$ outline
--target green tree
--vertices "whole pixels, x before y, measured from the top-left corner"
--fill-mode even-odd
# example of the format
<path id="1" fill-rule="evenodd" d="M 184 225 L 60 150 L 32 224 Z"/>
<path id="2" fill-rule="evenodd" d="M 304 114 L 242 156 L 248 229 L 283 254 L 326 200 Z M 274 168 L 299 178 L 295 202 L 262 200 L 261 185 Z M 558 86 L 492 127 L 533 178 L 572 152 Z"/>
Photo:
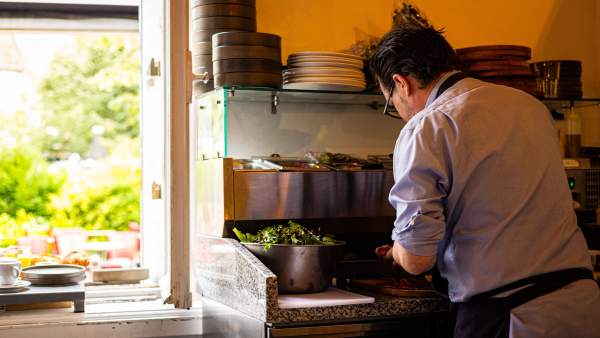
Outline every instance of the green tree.
<path id="1" fill-rule="evenodd" d="M 54 208 L 51 220 L 52 225 L 58 227 L 82 227 L 89 230 L 99 230 L 103 229 L 118 230 L 127 230 L 130 222 L 139 223 L 140 219 L 140 168 L 112 166 L 109 172 L 86 175 L 85 182 L 67 184 L 63 190 L 62 196 L 54 201 Z"/>
<path id="2" fill-rule="evenodd" d="M 19 212 L 22 211 L 38 216 L 46 217 L 50 215 L 50 203 L 53 196 L 59 192 L 65 180 L 64 174 L 50 172 L 45 159 L 37 152 L 24 147 L 12 148 L 0 149 L 0 215 L 5 214 L 16 217 Z"/>
<path id="3" fill-rule="evenodd" d="M 112 35 L 93 38 L 86 37 L 78 38 L 76 51 L 60 54 L 52 61 L 50 73 L 41 81 L 39 91 L 43 113 L 42 125 L 46 126 L 47 135 L 44 136 L 43 149 L 47 152 L 65 154 L 75 152 L 84 156 L 88 154 L 93 136 L 90 129 L 95 125 L 102 125 L 105 129 L 104 138 L 117 139 L 122 136 L 129 138 L 137 138 L 139 133 L 139 85 L 140 81 L 139 48 L 139 40 L 137 36 L 125 35 Z"/>

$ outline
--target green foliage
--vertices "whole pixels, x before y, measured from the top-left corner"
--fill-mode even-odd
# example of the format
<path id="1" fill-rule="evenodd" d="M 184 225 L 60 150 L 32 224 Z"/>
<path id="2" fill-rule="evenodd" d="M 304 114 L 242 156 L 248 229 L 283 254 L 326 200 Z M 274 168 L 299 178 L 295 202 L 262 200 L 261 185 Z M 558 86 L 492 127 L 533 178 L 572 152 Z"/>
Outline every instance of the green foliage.
<path id="1" fill-rule="evenodd" d="M 46 217 L 50 215 L 49 205 L 53 195 L 59 192 L 65 180 L 64 174 L 60 173 L 55 174 L 50 172 L 44 158 L 38 153 L 32 150 L 21 147 L 22 148 L 0 149 L 0 214 L 6 214 L 16 218 L 18 211 L 22 211 L 39 216 Z"/>
<path id="2" fill-rule="evenodd" d="M 97 124 L 105 127 L 105 138 L 114 138 L 120 135 L 125 135 L 131 138 L 137 138 L 139 133 L 139 87 L 140 81 L 139 42 L 137 37 L 125 35 L 118 36 L 113 35 L 95 38 L 83 37 L 78 39 L 78 47 L 76 51 L 57 56 L 52 62 L 50 73 L 42 80 L 39 90 L 43 113 L 43 125 L 55 128 L 59 131 L 45 135 L 43 147 L 49 153 L 66 153 L 75 152 L 85 156 L 88 152 L 92 139 L 91 127 Z"/>
<path id="3" fill-rule="evenodd" d="M 90 230 L 127 230 L 130 222 L 140 223 L 140 206 L 139 202 L 140 196 L 139 169 L 132 172 L 128 170 L 121 170 L 113 167 L 111 172 L 106 174 L 104 183 L 98 178 L 95 183 L 80 189 L 80 186 L 73 185 L 67 188 L 61 199 L 55 202 L 56 207 L 51 222 L 55 227 L 80 227 Z"/>
<path id="4" fill-rule="evenodd" d="M 233 230 L 236 235 L 241 242 L 250 242 L 263 244 L 266 251 L 274 244 L 301 245 L 329 245 L 338 243 L 330 236 L 319 235 L 299 224 L 292 221 L 288 221 L 288 226 L 278 225 L 266 227 L 258 231 L 256 235 L 248 233 L 245 234 L 235 228 Z"/>
<path id="5" fill-rule="evenodd" d="M 8 116 L 0 116 L 0 236 L 0 246 L 15 245 L 18 237 L 50 233 L 50 227 L 82 227 L 88 229 L 103 229 L 126 230 L 130 222 L 140 222 L 139 117 L 139 40 L 137 35 L 117 34 L 102 36 L 89 34 L 77 38 L 77 48 L 54 57 L 48 73 L 39 84 L 39 106 L 25 112 L 16 112 Z M 70 153 L 78 153 L 84 157 L 89 154 L 92 138 L 91 127 L 100 124 L 105 130 L 102 141 L 108 156 L 92 163 L 48 163 L 47 157 L 63 158 Z M 37 111 L 41 111 L 41 121 L 37 120 Z M 55 170 L 62 166 L 69 170 Z"/>
<path id="6" fill-rule="evenodd" d="M 32 235 L 48 235 L 50 230 L 47 222 L 42 218 L 27 212 L 21 209 L 13 216 L 6 213 L 0 213 L 0 247 L 5 247 L 18 244 L 17 238 Z"/>

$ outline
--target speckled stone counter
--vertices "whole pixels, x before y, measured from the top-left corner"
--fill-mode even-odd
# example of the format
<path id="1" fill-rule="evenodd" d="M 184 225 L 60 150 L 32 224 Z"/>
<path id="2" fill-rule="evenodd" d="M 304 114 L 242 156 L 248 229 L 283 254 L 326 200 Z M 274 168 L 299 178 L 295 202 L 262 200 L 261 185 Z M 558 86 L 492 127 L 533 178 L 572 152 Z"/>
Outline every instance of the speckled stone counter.
<path id="1" fill-rule="evenodd" d="M 328 321 L 326 322 L 388 318 L 421 315 L 448 311 L 448 302 L 438 298 L 412 298 L 396 297 L 373 293 L 355 288 L 349 291 L 375 297 L 375 303 L 363 304 L 291 309 L 279 309 L 277 301 L 278 294 L 277 287 L 277 277 L 241 244 L 234 239 L 198 236 L 196 244 L 196 260 L 197 264 L 194 268 L 198 290 L 206 297 L 217 301 L 246 314 L 253 318 L 272 324 Z"/>

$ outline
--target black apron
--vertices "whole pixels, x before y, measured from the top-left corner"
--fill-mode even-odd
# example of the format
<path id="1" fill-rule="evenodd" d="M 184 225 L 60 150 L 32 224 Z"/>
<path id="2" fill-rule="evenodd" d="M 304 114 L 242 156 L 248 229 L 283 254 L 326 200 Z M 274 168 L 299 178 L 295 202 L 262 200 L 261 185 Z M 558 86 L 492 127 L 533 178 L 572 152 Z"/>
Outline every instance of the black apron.
<path id="1" fill-rule="evenodd" d="M 557 271 L 529 277 L 509 284 L 474 296 L 465 302 L 452 304 L 456 315 L 456 320 L 454 331 L 454 338 L 509 338 L 510 320 L 511 310 L 536 298 L 560 289 L 569 284 L 582 279 L 594 279 L 591 270 L 577 268 Z M 436 266 L 431 272 L 433 277 L 432 284 L 437 293 L 448 299 L 448 282 L 440 274 Z M 437 92 L 435 98 L 439 97 L 444 91 L 451 87 L 457 82 L 467 77 L 464 73 L 459 72 L 450 76 L 442 83 Z M 493 297 L 499 294 L 519 288 L 523 288 L 505 297 Z"/>

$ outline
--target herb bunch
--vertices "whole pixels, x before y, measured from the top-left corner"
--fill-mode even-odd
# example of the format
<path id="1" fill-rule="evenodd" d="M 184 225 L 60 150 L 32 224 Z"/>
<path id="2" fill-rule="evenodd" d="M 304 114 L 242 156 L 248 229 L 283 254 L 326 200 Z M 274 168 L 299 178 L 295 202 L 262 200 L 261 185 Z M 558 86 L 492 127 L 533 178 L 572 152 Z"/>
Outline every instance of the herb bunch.
<path id="1" fill-rule="evenodd" d="M 256 235 L 242 232 L 236 228 L 232 229 L 240 241 L 244 243 L 253 243 L 264 244 L 265 251 L 275 244 L 300 245 L 331 245 L 337 243 L 331 235 L 320 235 L 299 224 L 292 221 L 288 221 L 288 225 L 277 225 L 264 228 L 258 231 Z"/>

